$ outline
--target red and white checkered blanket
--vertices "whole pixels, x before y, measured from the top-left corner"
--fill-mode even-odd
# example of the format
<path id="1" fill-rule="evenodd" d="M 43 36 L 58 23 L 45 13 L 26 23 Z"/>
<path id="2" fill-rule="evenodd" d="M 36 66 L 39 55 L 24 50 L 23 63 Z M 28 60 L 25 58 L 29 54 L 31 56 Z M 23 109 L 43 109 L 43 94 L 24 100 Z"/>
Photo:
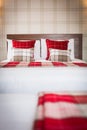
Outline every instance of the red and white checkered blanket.
<path id="1" fill-rule="evenodd" d="M 0 62 L 0 67 L 64 67 L 69 66 L 74 67 L 78 66 L 77 67 L 81 66 L 79 67 L 87 67 L 87 63 L 82 63 L 84 62 L 80 63 L 82 62 L 25 62 L 21 61 L 23 62 L 17 62 L 19 61 L 15 62 L 17 61 L 13 62 Z"/>
<path id="2" fill-rule="evenodd" d="M 43 92 L 39 94 L 38 104 L 37 108 L 37 112 L 36 119 L 34 123 L 34 129 L 32 130 L 87 130 L 87 93 L 56 93 L 45 93 Z"/>

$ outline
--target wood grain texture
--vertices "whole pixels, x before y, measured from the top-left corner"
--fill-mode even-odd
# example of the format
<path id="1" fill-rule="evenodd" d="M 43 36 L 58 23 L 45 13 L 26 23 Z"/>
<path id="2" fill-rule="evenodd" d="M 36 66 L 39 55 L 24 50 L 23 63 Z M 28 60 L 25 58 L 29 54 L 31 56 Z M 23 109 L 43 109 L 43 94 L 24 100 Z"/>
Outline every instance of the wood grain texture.
<path id="1" fill-rule="evenodd" d="M 75 58 L 82 59 L 82 34 L 7 34 L 7 39 L 23 40 L 34 40 L 32 39 L 37 40 L 43 38 L 45 38 L 57 40 L 65 40 L 73 38 L 74 40 L 74 46 L 75 54 Z"/>

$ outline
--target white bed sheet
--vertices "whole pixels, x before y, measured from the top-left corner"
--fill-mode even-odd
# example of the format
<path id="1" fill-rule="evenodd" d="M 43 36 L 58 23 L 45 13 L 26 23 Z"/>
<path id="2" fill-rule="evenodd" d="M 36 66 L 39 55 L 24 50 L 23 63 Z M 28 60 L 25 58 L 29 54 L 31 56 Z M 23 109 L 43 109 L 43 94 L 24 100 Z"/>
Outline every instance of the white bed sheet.
<path id="1" fill-rule="evenodd" d="M 0 94 L 0 130 L 32 130 L 33 125 L 35 118 L 36 113 L 37 97 L 36 95 L 26 94 Z"/>
<path id="2" fill-rule="evenodd" d="M 36 94 L 41 91 L 53 91 L 68 90 L 72 91 L 81 90 L 87 90 L 87 68 L 85 67 L 52 67 L 54 68 L 46 67 L 41 68 L 39 67 L 33 67 L 29 68 L 0 68 L 0 93 L 23 93 Z"/>

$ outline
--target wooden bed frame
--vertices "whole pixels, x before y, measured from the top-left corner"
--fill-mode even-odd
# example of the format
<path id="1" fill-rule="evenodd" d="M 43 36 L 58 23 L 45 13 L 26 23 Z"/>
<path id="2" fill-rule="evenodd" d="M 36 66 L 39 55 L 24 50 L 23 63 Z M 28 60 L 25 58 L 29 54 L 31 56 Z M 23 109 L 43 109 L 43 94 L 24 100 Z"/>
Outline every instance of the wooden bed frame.
<path id="1" fill-rule="evenodd" d="M 33 39 L 38 40 L 42 38 L 45 38 L 57 40 L 60 40 L 63 39 L 61 40 L 72 39 L 73 37 L 74 41 L 74 46 L 75 54 L 75 58 L 82 59 L 82 34 L 7 34 L 7 39 L 23 40 L 32 40 Z"/>

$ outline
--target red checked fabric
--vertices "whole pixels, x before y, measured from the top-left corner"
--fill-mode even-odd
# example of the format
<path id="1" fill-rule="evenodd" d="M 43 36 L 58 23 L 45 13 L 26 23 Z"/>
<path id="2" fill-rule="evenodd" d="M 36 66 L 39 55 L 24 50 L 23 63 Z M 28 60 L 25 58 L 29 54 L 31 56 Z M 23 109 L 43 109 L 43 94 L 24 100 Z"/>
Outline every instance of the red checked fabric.
<path id="1" fill-rule="evenodd" d="M 27 62 L 34 61 L 34 50 L 35 40 L 23 41 L 12 40 L 13 47 L 12 48 L 12 57 L 11 61 L 26 61 Z"/>
<path id="2" fill-rule="evenodd" d="M 49 53 L 49 48 L 55 49 L 66 50 L 68 49 L 68 43 L 69 41 L 68 40 L 64 41 L 57 41 L 46 39 L 47 51 L 47 58 L 46 58 L 48 61 L 49 57 L 50 53 L 49 55 L 50 51 Z"/>
<path id="3" fill-rule="evenodd" d="M 26 61 L 27 62 L 34 61 L 34 48 L 24 49 L 18 48 L 14 48 L 12 49 L 13 53 L 12 61 Z"/>
<path id="4" fill-rule="evenodd" d="M 25 41 L 20 41 L 12 40 L 13 46 L 15 48 L 24 48 L 25 49 L 30 48 L 34 48 L 35 40 Z"/>
<path id="5" fill-rule="evenodd" d="M 0 62 L 0 68 L 3 67 L 53 67 L 51 68 L 56 67 L 87 67 L 87 63 L 83 63 L 73 62 L 30 62 L 20 61 L 22 62 L 17 61 L 13 61 L 11 62 Z"/>
<path id="6" fill-rule="evenodd" d="M 69 50 L 65 50 L 53 49 L 50 48 L 49 51 L 50 53 L 49 60 L 52 61 L 67 62 L 71 61 L 70 60 L 70 51 Z"/>
<path id="7" fill-rule="evenodd" d="M 87 130 L 87 93 L 69 93 L 59 93 L 55 92 L 57 93 L 40 93 L 38 101 L 37 111 L 37 115 L 36 119 L 34 123 L 34 127 L 33 130 Z"/>

